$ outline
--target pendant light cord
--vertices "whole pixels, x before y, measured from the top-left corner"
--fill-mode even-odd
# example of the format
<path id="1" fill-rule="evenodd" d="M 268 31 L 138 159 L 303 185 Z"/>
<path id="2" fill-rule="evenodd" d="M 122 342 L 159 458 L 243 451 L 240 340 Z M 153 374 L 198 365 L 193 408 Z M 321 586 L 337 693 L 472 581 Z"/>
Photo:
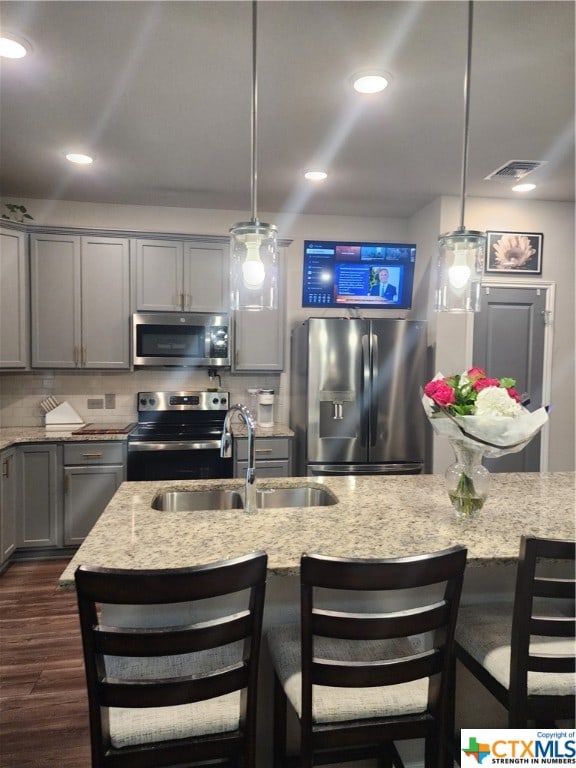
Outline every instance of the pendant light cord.
<path id="1" fill-rule="evenodd" d="M 462 166 L 461 191 L 461 204 L 460 227 L 461 232 L 465 230 L 464 222 L 465 212 L 466 190 L 468 159 L 468 146 L 470 99 L 470 79 L 472 52 L 473 9 L 473 0 L 469 0 L 468 7 L 468 28 L 467 59 L 464 83 L 464 126 L 463 143 Z"/>
<path id="2" fill-rule="evenodd" d="M 256 202 L 257 204 L 257 99 L 258 93 L 257 84 L 257 1 L 253 0 L 252 5 L 252 93 L 251 116 L 251 222 L 258 225 Z"/>

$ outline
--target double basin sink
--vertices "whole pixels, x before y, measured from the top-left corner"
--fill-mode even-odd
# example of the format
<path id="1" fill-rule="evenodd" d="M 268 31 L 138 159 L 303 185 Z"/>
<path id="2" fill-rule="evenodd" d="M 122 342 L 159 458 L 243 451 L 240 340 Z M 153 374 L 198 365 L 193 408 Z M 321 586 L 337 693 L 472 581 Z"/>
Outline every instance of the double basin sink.
<path id="1" fill-rule="evenodd" d="M 169 512 L 184 512 L 206 510 L 244 510 L 244 493 L 238 490 L 220 489 L 191 491 L 168 491 L 157 494 L 153 500 L 151 506 L 154 510 Z M 325 506 L 336 504 L 338 500 L 330 491 L 312 486 L 299 486 L 286 488 L 261 488 L 256 491 L 256 501 L 258 509 Z"/>

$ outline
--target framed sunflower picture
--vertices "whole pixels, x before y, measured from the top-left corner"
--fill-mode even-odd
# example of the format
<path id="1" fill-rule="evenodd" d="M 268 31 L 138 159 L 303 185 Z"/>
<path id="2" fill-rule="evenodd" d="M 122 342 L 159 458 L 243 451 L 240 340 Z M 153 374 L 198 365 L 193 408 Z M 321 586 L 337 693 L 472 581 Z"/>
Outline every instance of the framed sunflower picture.
<path id="1" fill-rule="evenodd" d="M 484 272 L 488 274 L 505 274 L 540 275 L 542 271 L 542 257 L 543 233 L 499 232 L 487 231 L 487 251 Z"/>

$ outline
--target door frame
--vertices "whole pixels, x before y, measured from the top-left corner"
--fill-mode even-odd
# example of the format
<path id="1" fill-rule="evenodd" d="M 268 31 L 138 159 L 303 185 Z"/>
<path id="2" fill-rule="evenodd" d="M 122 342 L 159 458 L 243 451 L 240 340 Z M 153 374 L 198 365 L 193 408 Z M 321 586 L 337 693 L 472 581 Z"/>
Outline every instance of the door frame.
<path id="1" fill-rule="evenodd" d="M 551 403 L 552 366 L 553 360 L 554 316 L 556 283 L 551 281 L 541 281 L 535 282 L 527 280 L 517 279 L 503 281 L 497 278 L 483 278 L 481 290 L 485 287 L 541 289 L 545 291 L 546 301 L 546 313 L 544 335 L 542 390 L 542 403 Z M 548 422 L 541 430 L 540 471 L 544 472 L 548 471 L 550 430 Z M 472 352 L 473 327 L 472 327 L 470 342 L 470 357 Z"/>

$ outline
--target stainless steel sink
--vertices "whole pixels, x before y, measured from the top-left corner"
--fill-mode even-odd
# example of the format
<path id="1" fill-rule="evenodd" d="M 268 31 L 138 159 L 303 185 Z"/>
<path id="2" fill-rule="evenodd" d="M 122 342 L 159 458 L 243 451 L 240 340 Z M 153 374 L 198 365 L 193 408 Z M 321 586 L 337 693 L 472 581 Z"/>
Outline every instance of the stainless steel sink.
<path id="1" fill-rule="evenodd" d="M 153 500 L 151 506 L 155 510 L 171 512 L 183 512 L 188 511 L 211 510 L 243 509 L 244 505 L 241 492 L 234 490 L 213 489 L 215 490 L 183 491 L 170 491 L 157 494 Z"/>
<path id="2" fill-rule="evenodd" d="M 259 509 L 272 508 L 325 506 L 332 505 L 337 503 L 337 498 L 327 490 L 308 486 L 300 486 L 302 487 L 261 489 L 257 491 L 257 505 Z"/>
<path id="3" fill-rule="evenodd" d="M 169 512 L 185 512 L 189 511 L 243 509 L 244 505 L 243 494 L 237 490 L 212 489 L 214 490 L 182 491 L 168 491 L 157 494 L 150 505 L 154 510 Z M 288 488 L 265 488 L 256 490 L 257 504 L 258 509 L 275 508 L 326 506 L 336 504 L 338 499 L 328 490 L 309 486 L 299 486 Z"/>

